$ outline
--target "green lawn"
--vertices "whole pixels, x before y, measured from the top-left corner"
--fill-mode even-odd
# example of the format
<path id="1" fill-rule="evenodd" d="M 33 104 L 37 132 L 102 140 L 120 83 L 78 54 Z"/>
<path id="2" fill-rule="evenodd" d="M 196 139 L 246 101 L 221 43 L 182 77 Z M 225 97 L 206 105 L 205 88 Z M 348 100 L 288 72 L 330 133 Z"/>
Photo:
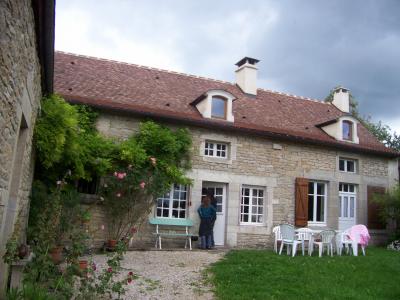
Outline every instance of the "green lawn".
<path id="1" fill-rule="evenodd" d="M 218 299 L 313 299 L 317 300 L 322 299 L 400 299 L 400 253 L 380 248 L 367 247 L 367 256 L 355 257 L 351 256 L 317 257 L 301 256 L 291 257 L 284 255 L 280 256 L 271 251 L 251 250 L 238 250 L 230 251 L 224 259 L 212 265 L 209 270 L 211 274 L 210 278 L 215 286 L 215 292 Z"/>

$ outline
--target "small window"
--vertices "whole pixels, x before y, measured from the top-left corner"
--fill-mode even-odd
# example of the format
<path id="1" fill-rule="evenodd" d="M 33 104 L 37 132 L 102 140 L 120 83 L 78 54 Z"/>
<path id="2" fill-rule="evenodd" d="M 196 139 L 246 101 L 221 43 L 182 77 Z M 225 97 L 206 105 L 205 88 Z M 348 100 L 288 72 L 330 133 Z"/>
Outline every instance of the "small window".
<path id="1" fill-rule="evenodd" d="M 211 117 L 215 118 L 219 118 L 226 119 L 226 111 L 227 103 L 226 99 L 218 96 L 213 96 L 212 98 L 211 113 Z"/>
<path id="2" fill-rule="evenodd" d="M 339 158 L 339 171 L 351 173 L 356 173 L 356 164 L 357 166 L 356 160 L 351 159 Z"/>
<path id="3" fill-rule="evenodd" d="M 162 218 L 178 218 L 182 219 L 186 218 L 187 202 L 188 194 L 188 190 L 187 186 L 183 185 L 174 184 L 169 192 L 157 199 L 156 216 Z"/>
<path id="4" fill-rule="evenodd" d="M 342 122 L 343 129 L 342 136 L 343 140 L 353 141 L 353 123 L 350 121 L 345 120 L 345 121 Z"/>
<path id="5" fill-rule="evenodd" d="M 264 196 L 265 193 L 263 188 L 258 188 L 246 186 L 247 187 L 242 187 L 241 199 L 240 212 L 240 224 L 264 224 L 264 205 L 265 201 Z"/>
<path id="6" fill-rule="evenodd" d="M 320 182 L 309 182 L 308 197 L 308 221 L 314 223 L 326 223 L 327 191 L 327 187 L 326 183 Z"/>
<path id="7" fill-rule="evenodd" d="M 226 143 L 222 143 L 206 141 L 205 144 L 204 156 L 223 158 L 227 158 L 228 146 Z"/>
<path id="8" fill-rule="evenodd" d="M 96 177 L 94 177 L 90 180 L 79 179 L 76 186 L 77 186 L 77 190 L 79 193 L 88 194 L 95 194 L 97 193 L 98 185 L 98 178 Z"/>

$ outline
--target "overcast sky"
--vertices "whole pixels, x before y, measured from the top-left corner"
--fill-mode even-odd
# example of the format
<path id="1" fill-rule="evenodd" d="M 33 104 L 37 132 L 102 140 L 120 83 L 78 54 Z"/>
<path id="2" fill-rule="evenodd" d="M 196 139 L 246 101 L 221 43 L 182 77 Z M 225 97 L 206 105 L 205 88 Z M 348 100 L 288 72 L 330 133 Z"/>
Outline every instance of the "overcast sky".
<path id="1" fill-rule="evenodd" d="M 193 0 L 171 1 L 143 1 L 57 0 L 56 23 L 56 49 L 64 51 L 118 60 L 230 81 L 234 81 L 235 63 L 245 55 L 260 59 L 258 87 L 324 100 L 330 89 L 339 84 L 349 88 L 359 103 L 361 113 L 382 121 L 400 133 L 400 0 L 338 0 L 322 1 L 318 0 L 256 1 L 197 1 Z"/>

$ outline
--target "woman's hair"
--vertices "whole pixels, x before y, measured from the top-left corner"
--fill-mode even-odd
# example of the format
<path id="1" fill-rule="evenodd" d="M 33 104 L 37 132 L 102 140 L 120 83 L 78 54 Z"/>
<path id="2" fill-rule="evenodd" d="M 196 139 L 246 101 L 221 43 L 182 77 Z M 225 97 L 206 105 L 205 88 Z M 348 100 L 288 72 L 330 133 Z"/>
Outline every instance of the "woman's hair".
<path id="1" fill-rule="evenodd" d="M 201 202 L 202 206 L 207 207 L 210 205 L 211 200 L 210 196 L 207 195 L 202 197 L 202 201 Z"/>

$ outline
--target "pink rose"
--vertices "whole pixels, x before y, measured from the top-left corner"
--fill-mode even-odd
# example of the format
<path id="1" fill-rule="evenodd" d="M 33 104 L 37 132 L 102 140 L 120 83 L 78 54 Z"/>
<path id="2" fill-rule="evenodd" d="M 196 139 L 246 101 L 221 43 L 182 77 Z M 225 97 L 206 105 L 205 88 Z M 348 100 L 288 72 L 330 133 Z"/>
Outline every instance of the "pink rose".
<path id="1" fill-rule="evenodd" d="M 139 185 L 140 185 L 141 189 L 144 189 L 146 184 L 143 180 Z"/>
<path id="2" fill-rule="evenodd" d="M 116 196 L 117 197 L 121 197 L 121 193 L 117 193 Z"/>
<path id="3" fill-rule="evenodd" d="M 118 173 L 116 172 L 114 172 L 114 176 L 117 177 L 118 175 Z"/>
<path id="4" fill-rule="evenodd" d="M 106 270 L 110 273 L 113 271 L 111 267 L 110 267 Z"/>

